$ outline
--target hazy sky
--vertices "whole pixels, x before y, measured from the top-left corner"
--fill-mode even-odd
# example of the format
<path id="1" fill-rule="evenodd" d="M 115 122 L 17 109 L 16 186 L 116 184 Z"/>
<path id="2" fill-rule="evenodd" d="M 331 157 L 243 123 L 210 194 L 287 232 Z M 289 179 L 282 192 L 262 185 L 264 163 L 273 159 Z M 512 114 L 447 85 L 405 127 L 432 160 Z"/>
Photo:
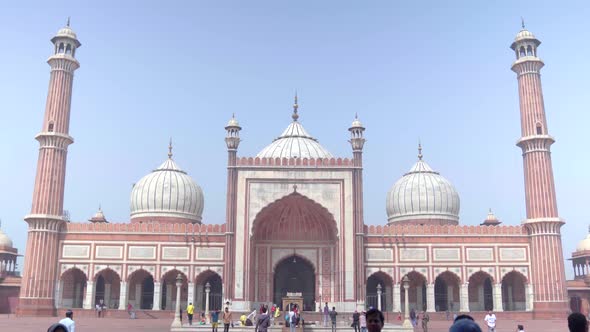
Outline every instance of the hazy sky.
<path id="1" fill-rule="evenodd" d="M 44 1 L 30 3 L 14 2 L 0 4 L 0 30 L 2 74 L 0 81 L 0 148 L 3 156 L 0 165 L 0 213 L 3 228 L 24 255 L 27 228 L 23 218 L 30 210 L 38 150 L 34 137 L 41 129 L 49 76 L 50 38 L 64 25 L 68 15 L 82 45 L 76 55 L 82 66 L 75 75 L 70 132 L 76 142 L 69 148 L 64 206 L 76 222 L 89 220 L 100 203 L 109 221 L 128 222 L 131 186 L 166 159 L 169 136 L 174 138 L 174 159 L 205 191 L 205 223 L 224 223 L 225 214 L 226 168 L 225 125 L 233 112 L 243 126 L 239 156 L 254 156 L 289 124 L 294 90 L 299 94 L 301 124 L 336 156 L 351 157 L 348 128 L 356 112 L 367 128 L 364 158 L 365 223 L 386 225 L 385 200 L 388 189 L 415 163 L 417 141 L 421 140 L 426 161 L 456 186 L 461 198 L 461 224 L 478 225 L 491 207 L 503 224 L 518 225 L 525 216 L 521 150 L 514 145 L 520 135 L 517 82 L 510 68 L 515 56 L 509 48 L 524 15 L 527 27 L 543 42 L 538 53 L 545 62 L 543 84 L 549 131 L 558 142 L 552 147 L 559 212 L 566 222 L 563 228 L 564 255 L 568 258 L 578 242 L 587 235 L 590 177 L 588 173 L 588 99 L 590 10 L 587 1 L 572 2 L 538 1 L 327 1 L 127 1 L 100 1 L 89 7 L 81 1 Z M 568 277 L 572 275 L 571 263 L 566 262 Z"/>

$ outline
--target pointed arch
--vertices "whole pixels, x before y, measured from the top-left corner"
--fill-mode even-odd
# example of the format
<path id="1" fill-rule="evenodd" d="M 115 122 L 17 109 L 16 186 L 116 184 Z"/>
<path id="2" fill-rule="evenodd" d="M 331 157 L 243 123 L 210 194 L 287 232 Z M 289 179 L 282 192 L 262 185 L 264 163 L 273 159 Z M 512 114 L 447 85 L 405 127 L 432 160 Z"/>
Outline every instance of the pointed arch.
<path id="1" fill-rule="evenodd" d="M 209 298 L 209 306 L 210 310 L 222 310 L 223 302 L 223 295 L 222 278 L 218 273 L 210 269 L 200 272 L 195 278 L 194 286 L 195 288 L 195 295 L 194 304 L 197 310 L 205 310 L 206 298 L 206 285 L 208 282 L 210 287 Z"/>
<path id="2" fill-rule="evenodd" d="M 405 276 L 407 276 L 409 280 L 408 296 L 408 300 L 410 309 L 421 311 L 426 310 L 427 300 L 427 286 L 428 282 L 426 276 L 418 271 L 414 270 L 407 273 L 400 278 L 399 283 L 403 285 L 402 281 Z M 400 294 L 400 303 L 405 303 L 405 291 L 402 286 Z M 405 308 L 406 307 L 402 306 L 401 310 L 405 312 Z"/>
<path id="3" fill-rule="evenodd" d="M 494 281 L 493 276 L 485 271 L 479 270 L 480 271 L 475 271 L 468 277 L 468 291 L 469 307 L 471 311 L 482 311 L 493 310 L 494 305 L 493 288 Z"/>
<path id="4" fill-rule="evenodd" d="M 61 274 L 60 279 L 60 286 L 61 292 L 60 307 L 77 308 L 83 308 L 83 301 L 88 279 L 85 273 L 80 269 L 76 267 L 70 267 Z"/>
<path id="5" fill-rule="evenodd" d="M 366 284 L 366 298 L 365 302 L 367 306 L 371 306 L 383 311 L 391 311 L 393 307 L 392 298 L 394 284 L 392 276 L 383 271 L 376 271 L 367 277 Z M 381 289 L 381 297 L 379 300 L 379 293 L 378 289 L 379 285 Z"/>
<path id="6" fill-rule="evenodd" d="M 119 302 L 121 279 L 119 274 L 114 270 L 108 267 L 105 267 L 95 273 L 93 277 L 95 290 L 94 303 L 99 303 L 102 301 L 107 308 L 115 309 L 119 307 Z"/>
<path id="7" fill-rule="evenodd" d="M 526 288 L 527 278 L 519 271 L 513 270 L 503 275 L 501 283 L 502 291 L 502 302 L 504 311 L 522 311 L 526 310 Z"/>
<path id="8" fill-rule="evenodd" d="M 141 309 L 153 309 L 154 293 L 154 288 L 155 284 L 153 275 L 145 269 L 141 268 L 134 271 L 127 277 L 128 292 L 127 296 L 128 302 L 132 304 L 134 308 Z"/>
<path id="9" fill-rule="evenodd" d="M 459 276 L 451 271 L 448 270 L 441 273 L 436 276 L 434 285 L 435 299 L 435 311 L 454 311 L 459 310 L 460 306 L 459 291 L 461 280 Z"/>

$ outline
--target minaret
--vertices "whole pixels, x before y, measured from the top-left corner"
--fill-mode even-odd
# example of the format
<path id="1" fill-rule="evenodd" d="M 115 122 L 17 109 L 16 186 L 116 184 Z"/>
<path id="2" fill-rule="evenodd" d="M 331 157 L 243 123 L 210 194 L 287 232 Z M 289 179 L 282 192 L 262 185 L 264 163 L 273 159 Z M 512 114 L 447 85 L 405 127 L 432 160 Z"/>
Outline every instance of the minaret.
<path id="1" fill-rule="evenodd" d="M 564 222 L 558 215 L 550 148 L 555 139 L 549 135 L 545 112 L 541 82 L 540 71 L 544 64 L 537 54 L 537 49 L 541 42 L 530 32 L 526 30 L 523 22 L 522 29 L 517 35 L 511 47 L 515 52 L 516 59 L 511 68 L 517 75 L 519 92 L 521 123 L 521 137 L 517 143 L 523 153 L 526 207 L 527 219 L 523 221 L 530 235 L 531 243 L 531 261 L 532 265 L 531 278 L 534 297 L 533 305 L 535 313 L 541 315 L 553 313 L 560 317 L 565 315 L 567 308 L 567 296 L 565 286 L 565 276 L 560 229 Z"/>
<path id="2" fill-rule="evenodd" d="M 63 205 L 67 150 L 68 146 L 73 143 L 73 138 L 69 136 L 69 121 L 74 71 L 79 67 L 79 63 L 75 58 L 76 50 L 81 44 L 70 27 L 69 22 L 50 40 L 54 45 L 54 54 L 47 60 L 51 68 L 49 87 L 44 118 L 41 131 L 35 138 L 39 141 L 40 145 L 31 213 L 24 218 L 29 226 L 24 271 L 17 314 L 22 315 L 46 316 L 56 314 L 54 299 L 56 281 L 60 280 L 57 261 L 59 252 L 58 243 L 59 231 L 66 222 L 63 217 Z"/>
<path id="3" fill-rule="evenodd" d="M 359 119 L 355 114 L 355 118 L 349 130 L 351 137 L 349 141 L 352 147 L 353 153 L 353 168 L 352 172 L 353 198 L 353 218 L 355 237 L 354 250 L 355 262 L 355 266 L 365 266 L 364 229 L 363 194 L 362 157 L 362 153 L 365 141 L 364 134 L 365 129 Z M 365 294 L 366 290 L 365 285 L 366 275 L 364 267 L 355 269 L 355 277 L 354 284 L 357 285 L 355 291 L 357 302 L 357 310 L 364 310 L 365 306 Z"/>
<path id="4" fill-rule="evenodd" d="M 228 151 L 228 166 L 226 208 L 226 231 L 225 235 L 224 266 L 223 291 L 224 302 L 233 300 L 234 288 L 234 284 L 235 276 L 233 276 L 235 264 L 235 236 L 237 201 L 237 151 L 240 141 L 239 134 L 241 127 L 233 114 L 225 128 L 226 132 L 225 140 Z"/>

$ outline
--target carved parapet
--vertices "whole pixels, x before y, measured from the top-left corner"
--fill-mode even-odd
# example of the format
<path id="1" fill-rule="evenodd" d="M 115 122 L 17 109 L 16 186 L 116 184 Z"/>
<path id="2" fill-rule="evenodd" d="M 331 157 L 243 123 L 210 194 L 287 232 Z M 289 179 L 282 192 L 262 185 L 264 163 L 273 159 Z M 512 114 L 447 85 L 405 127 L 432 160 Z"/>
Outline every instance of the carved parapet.
<path id="1" fill-rule="evenodd" d="M 309 168 L 313 167 L 317 168 L 324 167 L 328 168 L 341 167 L 345 168 L 354 166 L 353 161 L 348 158 L 310 158 L 312 159 L 304 158 L 270 158 L 248 157 L 242 157 L 237 159 L 237 166 L 248 167 L 252 166 L 257 167 L 274 167 L 283 166 Z"/>
<path id="2" fill-rule="evenodd" d="M 154 223 L 67 223 L 66 228 L 67 232 L 83 232 L 112 233 L 129 232 L 133 233 L 180 234 L 202 235 L 209 234 L 223 235 L 226 231 L 226 224 L 191 224 L 181 223 L 173 224 L 152 222 Z"/>
<path id="3" fill-rule="evenodd" d="M 368 235 L 386 236 L 409 235 L 528 235 L 526 229 L 523 225 L 513 226 L 493 226 L 455 225 L 426 225 L 404 224 L 402 225 L 387 225 L 385 226 L 365 225 L 365 233 Z"/>

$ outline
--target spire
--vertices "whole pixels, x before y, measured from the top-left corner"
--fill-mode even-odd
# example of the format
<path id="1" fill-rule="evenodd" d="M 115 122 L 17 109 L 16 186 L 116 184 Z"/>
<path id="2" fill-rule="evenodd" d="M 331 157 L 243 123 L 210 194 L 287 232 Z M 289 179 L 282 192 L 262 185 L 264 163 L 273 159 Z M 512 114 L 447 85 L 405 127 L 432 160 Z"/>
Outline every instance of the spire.
<path id="1" fill-rule="evenodd" d="M 68 15 L 66 26 L 69 27 L 70 27 L 70 18 Z"/>
<path id="2" fill-rule="evenodd" d="M 172 153 L 172 138 L 170 138 L 169 145 L 168 150 L 169 148 L 168 157 L 170 159 L 172 159 L 173 154 Z"/>
<path id="3" fill-rule="evenodd" d="M 418 149 L 418 159 L 421 160 L 422 160 L 423 156 L 422 153 L 422 149 L 420 141 L 419 140 Z"/>
<path id="4" fill-rule="evenodd" d="M 292 114 L 293 121 L 297 121 L 299 117 L 298 112 L 298 99 L 297 92 L 295 92 L 294 102 L 293 109 L 293 116 Z"/>
<path id="5" fill-rule="evenodd" d="M 526 29 L 525 26 L 525 22 L 523 17 L 521 17 L 521 25 L 523 30 Z"/>

